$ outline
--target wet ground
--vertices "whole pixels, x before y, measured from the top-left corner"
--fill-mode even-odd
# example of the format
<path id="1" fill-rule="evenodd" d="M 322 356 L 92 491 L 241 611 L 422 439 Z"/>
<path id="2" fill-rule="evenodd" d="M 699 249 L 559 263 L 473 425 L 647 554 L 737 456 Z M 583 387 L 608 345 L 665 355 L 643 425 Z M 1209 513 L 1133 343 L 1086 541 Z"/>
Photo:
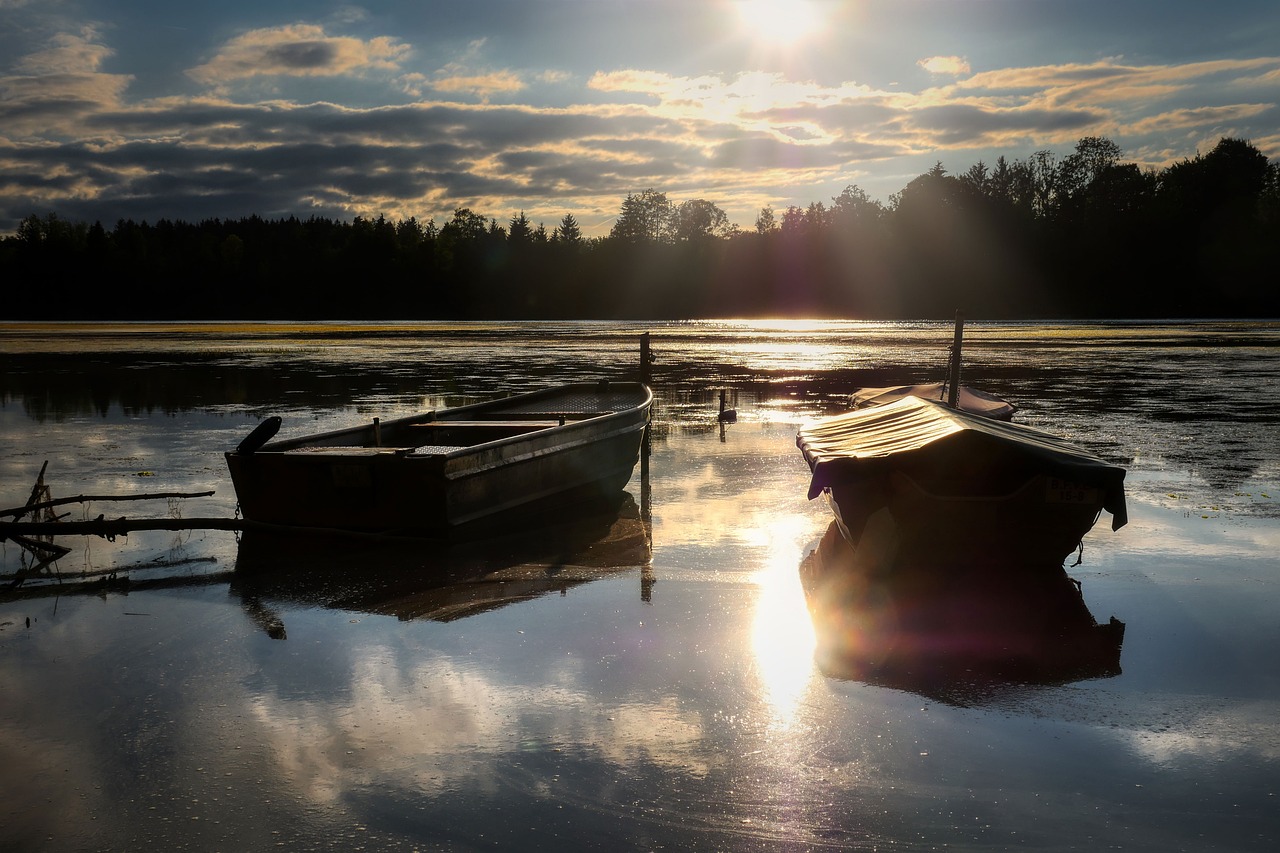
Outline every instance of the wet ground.
<path id="1" fill-rule="evenodd" d="M 938 379 L 946 363 L 950 324 L 727 323 L 330 326 L 0 326 L 0 504 L 22 505 L 43 462 L 54 495 L 215 491 L 209 498 L 73 505 L 70 516 L 232 516 L 236 504 L 222 457 L 265 415 L 283 416 L 283 436 L 446 405 L 568 378 L 635 377 L 641 331 L 651 332 L 658 403 L 649 463 L 615 513 L 567 519 L 466 544 L 283 543 L 218 531 L 140 533 L 113 541 L 78 537 L 55 566 L 61 577 L 0 592 L 0 826 L 13 849 L 717 849 L 1008 849 L 1273 850 L 1280 839 L 1280 557 L 1280 324 L 969 325 L 965 341 L 966 380 L 1020 404 L 1018 419 L 1067 437 L 1128 468 L 1129 525 L 1117 532 L 1100 522 L 1085 540 L 1077 607 L 1102 626 L 1113 615 L 1126 624 L 1117 659 L 1096 666 L 989 671 L 962 657 L 889 674 L 846 666 L 806 606 L 801 569 L 822 541 L 832 517 L 822 500 L 807 502 L 808 471 L 793 442 L 801 421 L 840 410 L 852 388 Z M 955 596 L 974 603 L 1004 642 L 1026 640 L 1027 614 L 968 591 Z M 11 541 L 0 546 L 6 575 L 32 563 Z M 722 388 L 739 421 L 722 428 L 715 419 Z"/>

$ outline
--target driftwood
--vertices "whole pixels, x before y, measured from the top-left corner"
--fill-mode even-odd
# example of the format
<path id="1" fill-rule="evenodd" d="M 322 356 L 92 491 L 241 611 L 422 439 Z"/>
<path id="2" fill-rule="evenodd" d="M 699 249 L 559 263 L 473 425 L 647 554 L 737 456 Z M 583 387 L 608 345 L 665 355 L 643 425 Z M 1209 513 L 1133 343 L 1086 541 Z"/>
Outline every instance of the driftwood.
<path id="1" fill-rule="evenodd" d="M 364 531 L 339 528 L 290 526 L 259 522 L 241 518 L 198 518 L 132 519 L 125 518 L 107 519 L 101 517 L 93 520 L 74 522 L 0 522 L 0 540 L 22 536 L 94 535 L 109 539 L 139 531 L 170 530 L 200 530 L 257 531 L 300 536 L 320 536 L 370 540 L 402 541 L 424 539 L 438 542 L 438 537 L 409 530 Z"/>
<path id="2" fill-rule="evenodd" d="M 48 511 L 54 507 L 67 504 L 207 497 L 216 493 L 212 490 L 199 492 L 168 492 L 115 495 L 83 495 L 54 499 L 44 480 L 48 464 L 46 459 L 41 468 L 25 506 L 9 509 L 0 509 L 0 519 L 10 518 L 14 521 L 0 521 L 0 541 L 8 539 L 33 552 L 43 552 L 54 555 L 43 564 L 66 554 L 71 550 L 49 542 L 40 542 L 27 538 L 78 534 L 103 536 L 110 539 L 135 530 L 181 530 L 203 528 L 208 529 L 245 530 L 245 523 L 238 519 L 184 519 L 129 520 L 122 518 L 107 521 L 102 514 L 95 521 L 65 522 Z M 46 516 L 43 521 L 22 522 L 22 518 L 30 513 L 34 520 L 42 510 Z"/>
<path id="3" fill-rule="evenodd" d="M 30 503 L 24 507 L 0 510 L 0 518 L 9 517 L 19 519 L 27 513 L 57 506 L 77 503 L 134 501 L 141 500 L 208 497 L 214 495 L 214 490 L 200 492 L 168 492 L 119 495 L 83 495 L 42 501 L 37 503 Z"/>
<path id="4" fill-rule="evenodd" d="M 28 578 L 58 577 L 45 573 L 58 559 L 71 553 L 71 549 L 52 541 L 54 536 L 79 534 L 102 536 L 110 540 L 134 530 L 182 530 L 200 528 L 236 530 L 246 529 L 248 524 L 238 519 L 180 519 L 130 520 L 123 518 L 108 521 L 101 515 L 94 521 L 66 522 L 52 512 L 53 506 L 100 501 L 126 501 L 202 497 L 213 495 L 214 491 L 194 492 L 170 492 L 115 495 L 83 495 L 54 499 L 45 480 L 48 460 L 42 465 L 25 506 L 0 510 L 0 519 L 14 519 L 10 521 L 0 521 L 0 543 L 9 539 L 33 556 L 35 564 L 5 578 L 15 588 Z M 113 571 L 109 582 L 116 582 Z M 21 520 L 28 515 L 32 521 Z"/>
<path id="5" fill-rule="evenodd" d="M 243 530 L 253 528 L 253 523 L 243 519 L 227 518 L 198 518 L 130 519 L 126 518 L 110 519 L 100 518 L 84 521 L 33 522 L 0 522 L 0 538 L 12 538 L 16 535 L 23 536 L 92 535 L 110 538 L 138 531 L 211 529 L 218 530 Z"/>
<path id="6" fill-rule="evenodd" d="M 317 527 L 296 527 L 257 522 L 241 518 L 183 518 L 131 519 L 123 517 L 108 519 L 100 514 L 96 519 L 80 521 L 62 521 L 48 512 L 53 506 L 100 501 L 134 501 L 138 500 L 205 497 L 213 495 L 214 491 L 194 492 L 167 492 L 119 495 L 85 495 L 56 499 L 52 498 L 44 481 L 46 462 L 38 477 L 27 505 L 19 508 L 0 510 L 0 519 L 12 518 L 16 520 L 0 520 L 0 541 L 11 540 L 35 554 L 41 563 L 34 569 L 23 572 L 24 577 L 34 575 L 71 550 L 50 542 L 40 542 L 30 537 L 51 537 L 71 535 L 99 536 L 112 541 L 118 536 L 141 531 L 223 530 L 230 531 L 245 531 L 250 530 L 298 535 L 322 535 L 374 540 L 416 538 L 410 531 L 367 532 Z M 34 514 L 45 511 L 45 521 L 20 521 L 28 513 Z"/>
<path id="7" fill-rule="evenodd" d="M 34 512 L 34 508 L 41 496 L 50 496 L 48 487 L 44 484 L 44 477 L 49 460 L 45 460 L 34 484 L 29 498 L 24 507 L 10 513 L 19 519 L 29 512 Z"/>

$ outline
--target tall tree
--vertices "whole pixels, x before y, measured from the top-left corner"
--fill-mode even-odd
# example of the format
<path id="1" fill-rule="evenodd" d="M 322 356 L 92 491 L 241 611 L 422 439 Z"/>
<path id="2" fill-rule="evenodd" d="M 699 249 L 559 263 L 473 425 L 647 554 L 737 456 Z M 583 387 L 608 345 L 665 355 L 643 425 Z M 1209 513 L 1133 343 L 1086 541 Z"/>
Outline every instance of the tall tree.
<path id="1" fill-rule="evenodd" d="M 568 213 L 563 218 L 552 234 L 552 241 L 570 245 L 580 245 L 583 241 L 583 235 L 574 214 Z"/>
<path id="2" fill-rule="evenodd" d="M 834 197 L 829 213 L 832 224 L 845 228 L 855 225 L 869 225 L 882 219 L 884 211 L 880 203 L 870 198 L 864 190 L 855 185 L 848 185 L 839 196 Z"/>
<path id="3" fill-rule="evenodd" d="M 1122 152 L 1118 145 L 1105 137 L 1084 137 L 1078 141 L 1074 152 L 1062 160 L 1059 171 L 1058 194 L 1064 200 L 1084 193 L 1094 181 L 1119 162 Z"/>
<path id="4" fill-rule="evenodd" d="M 530 244 L 533 240 L 533 227 L 523 210 L 509 220 L 508 241 L 513 246 L 524 246 Z"/>
<path id="5" fill-rule="evenodd" d="M 722 238 L 728 235 L 730 227 L 727 215 L 718 206 L 704 199 L 693 199 L 681 203 L 675 210 L 673 233 L 675 240 L 679 242 L 690 242 L 709 239 Z"/>
<path id="6" fill-rule="evenodd" d="M 776 232 L 779 228 L 772 206 L 766 206 L 760 210 L 755 222 L 755 227 L 757 234 L 764 235 Z"/>
<path id="7" fill-rule="evenodd" d="M 1031 185 L 1031 201 L 1033 210 L 1037 215 L 1044 216 L 1051 212 L 1058 199 L 1060 187 L 1061 170 L 1055 154 L 1047 149 L 1034 152 L 1027 162 Z"/>
<path id="8" fill-rule="evenodd" d="M 676 209 L 664 193 L 651 188 L 637 194 L 629 194 L 624 201 L 619 216 L 610 232 L 610 236 L 623 242 L 640 243 L 669 242 L 672 237 Z"/>

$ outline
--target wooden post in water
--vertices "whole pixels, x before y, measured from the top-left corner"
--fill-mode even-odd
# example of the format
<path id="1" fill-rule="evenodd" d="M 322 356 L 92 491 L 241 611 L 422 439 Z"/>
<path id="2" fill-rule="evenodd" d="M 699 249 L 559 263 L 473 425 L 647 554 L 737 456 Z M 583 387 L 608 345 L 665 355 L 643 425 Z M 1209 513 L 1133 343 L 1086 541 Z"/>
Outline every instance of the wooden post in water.
<path id="1" fill-rule="evenodd" d="M 955 317 L 955 325 L 948 380 L 948 405 L 953 408 L 957 408 L 959 395 L 961 370 L 962 343 L 964 323 L 964 312 L 957 310 Z"/>
<path id="2" fill-rule="evenodd" d="M 649 368 L 654 360 L 650 347 L 650 332 L 643 332 L 640 337 L 640 382 L 644 384 L 648 384 L 650 380 Z"/>

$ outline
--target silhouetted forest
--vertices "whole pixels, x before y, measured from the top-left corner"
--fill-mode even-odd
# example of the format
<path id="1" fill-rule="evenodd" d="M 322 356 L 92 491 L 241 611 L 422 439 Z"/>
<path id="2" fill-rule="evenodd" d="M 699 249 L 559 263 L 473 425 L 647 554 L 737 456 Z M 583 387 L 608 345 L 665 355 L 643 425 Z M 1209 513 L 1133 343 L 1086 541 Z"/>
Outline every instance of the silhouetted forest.
<path id="1" fill-rule="evenodd" d="M 320 218 L 118 222 L 112 229 L 33 214 L 0 243 L 0 276 L 6 281 L 5 314 L 9 319 L 234 319 L 669 318 L 779 316 L 874 318 L 947 318 L 958 308 L 984 319 L 1103 317 L 1280 317 L 1280 168 L 1246 140 L 1224 138 L 1210 151 L 1156 172 L 1123 161 L 1120 148 L 1105 138 L 1087 137 L 1065 158 L 1043 150 L 1024 160 L 977 163 L 962 174 L 950 174 L 939 164 L 882 204 L 852 184 L 834 199 L 779 211 L 763 208 L 752 228 L 734 226 L 714 203 L 701 198 L 676 203 L 654 188 L 626 196 L 609 236 L 585 239 L 571 212 L 550 230 L 518 212 L 504 223 L 461 208 L 445 223 L 358 218 L 349 223 Z"/>

